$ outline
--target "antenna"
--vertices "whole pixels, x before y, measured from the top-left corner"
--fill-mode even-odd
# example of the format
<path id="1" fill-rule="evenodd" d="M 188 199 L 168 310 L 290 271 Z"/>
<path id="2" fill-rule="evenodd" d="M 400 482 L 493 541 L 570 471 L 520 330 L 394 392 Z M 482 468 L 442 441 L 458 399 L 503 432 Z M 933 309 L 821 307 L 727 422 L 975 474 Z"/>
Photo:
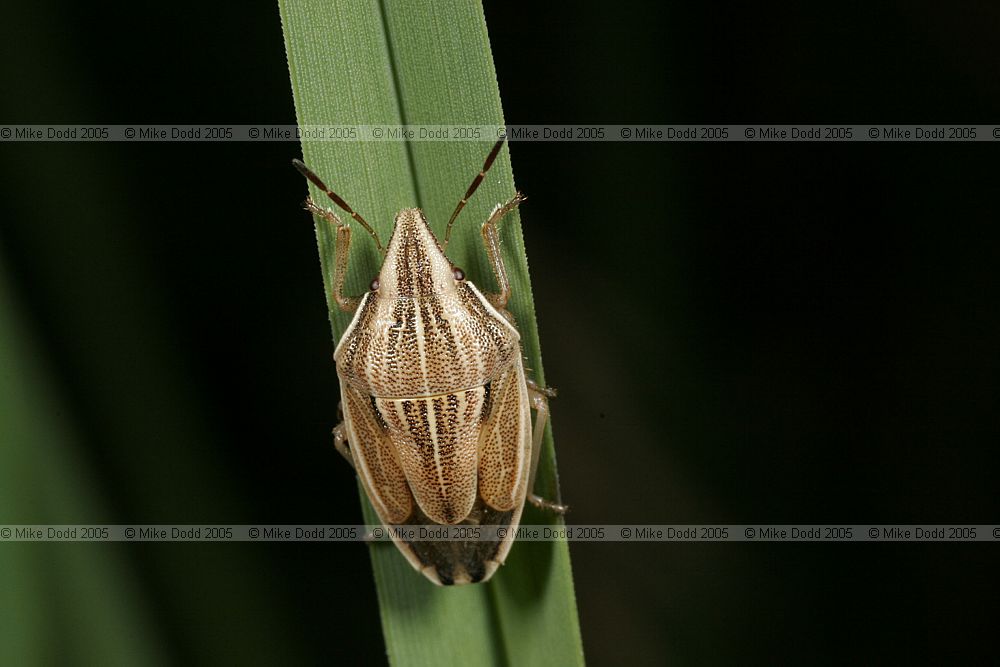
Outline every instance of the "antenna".
<path id="1" fill-rule="evenodd" d="M 293 166 L 309 180 L 326 194 L 335 204 L 346 212 L 364 228 L 373 238 L 380 253 L 384 255 L 385 251 L 376 232 L 365 219 L 357 213 L 338 195 L 327 187 L 318 176 L 307 167 L 304 163 L 297 159 L 292 159 Z"/>
<path id="2" fill-rule="evenodd" d="M 453 225 L 457 217 L 465 206 L 472 195 L 478 188 L 484 179 L 485 175 L 490 169 L 506 139 L 506 135 L 497 141 L 488 155 L 481 170 L 471 183 L 464 196 L 459 202 L 449 220 L 447 226 L 444 244 L 446 250 L 449 240 Z"/>

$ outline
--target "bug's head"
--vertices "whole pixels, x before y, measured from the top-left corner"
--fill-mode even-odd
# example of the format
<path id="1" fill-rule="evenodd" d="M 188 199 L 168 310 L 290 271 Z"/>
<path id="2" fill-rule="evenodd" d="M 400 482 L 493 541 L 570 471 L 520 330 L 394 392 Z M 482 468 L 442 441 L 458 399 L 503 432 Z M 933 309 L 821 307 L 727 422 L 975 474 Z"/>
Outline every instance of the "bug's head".
<path id="1" fill-rule="evenodd" d="M 394 230 L 388 245 L 378 280 L 378 290 L 381 296 L 388 298 L 417 298 L 454 291 L 458 282 L 464 279 L 464 274 L 448 260 L 420 209 L 412 208 L 400 211 L 395 218 Z"/>

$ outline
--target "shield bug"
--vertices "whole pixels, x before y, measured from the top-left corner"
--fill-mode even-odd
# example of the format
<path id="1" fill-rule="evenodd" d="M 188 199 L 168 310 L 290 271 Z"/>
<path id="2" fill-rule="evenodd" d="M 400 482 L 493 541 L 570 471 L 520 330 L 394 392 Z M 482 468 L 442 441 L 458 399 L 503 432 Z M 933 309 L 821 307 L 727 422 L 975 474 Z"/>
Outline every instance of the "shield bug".
<path id="1" fill-rule="evenodd" d="M 343 294 L 352 229 L 331 209 L 318 206 L 310 196 L 303 206 L 337 230 L 332 294 L 340 309 L 355 314 L 334 352 L 341 393 L 342 422 L 333 429 L 336 448 L 353 466 L 381 521 L 387 525 L 504 526 L 499 540 L 421 541 L 401 539 L 397 531 L 388 531 L 402 553 L 416 569 L 440 586 L 486 581 L 504 561 L 512 545 L 525 500 L 560 513 L 566 509 L 531 492 L 553 390 L 538 386 L 526 376 L 516 322 L 506 307 L 511 291 L 500 247 L 499 222 L 525 199 L 520 191 L 504 204 L 496 206 L 480 230 L 499 290 L 483 294 L 445 254 L 454 221 L 483 180 L 503 146 L 503 138 L 496 143 L 449 219 L 443 245 L 439 243 L 420 208 L 403 209 L 396 215 L 391 240 L 384 247 L 372 226 L 300 161 L 293 162 L 297 169 L 371 236 L 384 260 L 366 294 L 358 297 Z M 530 409 L 538 413 L 532 426 Z"/>

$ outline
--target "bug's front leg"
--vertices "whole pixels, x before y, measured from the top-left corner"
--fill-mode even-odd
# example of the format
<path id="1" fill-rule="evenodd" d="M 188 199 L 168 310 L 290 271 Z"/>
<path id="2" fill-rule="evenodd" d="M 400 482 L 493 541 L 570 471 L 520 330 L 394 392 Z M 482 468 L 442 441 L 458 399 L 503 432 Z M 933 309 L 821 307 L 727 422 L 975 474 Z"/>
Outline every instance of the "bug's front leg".
<path id="1" fill-rule="evenodd" d="M 499 309 L 504 309 L 510 296 L 511 290 L 506 268 L 502 258 L 499 235 L 497 226 L 501 219 L 523 202 L 526 198 L 521 192 L 517 192 L 514 197 L 504 204 L 497 206 L 482 227 L 481 231 L 486 251 L 497 281 L 500 293 L 494 294 L 488 294 L 487 297 L 493 306 Z"/>
<path id="2" fill-rule="evenodd" d="M 560 514 L 566 513 L 569 509 L 567 505 L 548 500 L 534 493 L 534 487 L 545 429 L 550 415 L 548 399 L 556 396 L 556 389 L 542 387 L 530 379 L 527 382 L 529 396 L 532 406 L 536 411 L 532 442 L 532 458 L 528 484 L 528 500 L 537 507 Z"/>
<path id="3" fill-rule="evenodd" d="M 318 206 L 310 196 L 304 202 L 304 207 L 315 215 L 319 216 L 335 227 L 337 236 L 336 243 L 333 297 L 341 310 L 347 312 L 355 312 L 360 302 L 360 297 L 345 296 L 343 292 L 344 283 L 346 278 L 351 237 L 351 230 L 349 226 L 343 223 L 340 219 L 331 209 Z"/>

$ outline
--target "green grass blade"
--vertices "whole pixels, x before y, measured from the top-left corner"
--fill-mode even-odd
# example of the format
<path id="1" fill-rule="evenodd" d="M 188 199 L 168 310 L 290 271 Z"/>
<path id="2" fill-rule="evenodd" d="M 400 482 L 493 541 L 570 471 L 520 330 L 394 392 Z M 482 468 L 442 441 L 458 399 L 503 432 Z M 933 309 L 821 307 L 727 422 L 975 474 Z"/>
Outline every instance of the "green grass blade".
<path id="1" fill-rule="evenodd" d="M 322 0 L 279 0 L 299 125 L 340 124 L 408 124 L 503 125 L 503 116 L 482 8 L 478 3 L 417 1 L 404 3 L 350 2 L 329 3 Z M 372 546 L 372 558 L 388 652 L 393 664 L 560 664 L 582 664 L 583 659 L 567 543 L 516 543 L 505 566 L 485 585 L 438 589 L 413 570 L 390 544 Z M 401 208 L 421 205 L 438 235 L 495 138 L 485 136 L 482 142 L 347 143 L 303 141 L 304 160 L 388 239 L 394 214 Z M 506 200 L 516 191 L 506 149 L 460 218 L 448 253 L 476 283 L 492 290 L 493 282 L 477 230 L 495 204 Z M 504 221 L 501 233 L 513 290 L 511 309 L 517 319 L 529 365 L 535 378 L 544 382 L 527 263 L 517 214 Z M 378 269 L 379 259 L 372 243 L 356 233 L 347 291 L 361 294 Z M 317 226 L 317 236 L 334 338 L 339 338 L 349 320 L 329 300 L 334 237 L 324 225 Z M 559 495 L 550 433 L 546 437 L 538 487 L 551 497 Z M 526 523 L 562 523 L 529 507 L 522 520 Z M 375 515 L 365 501 L 366 521 L 375 522 Z"/>

